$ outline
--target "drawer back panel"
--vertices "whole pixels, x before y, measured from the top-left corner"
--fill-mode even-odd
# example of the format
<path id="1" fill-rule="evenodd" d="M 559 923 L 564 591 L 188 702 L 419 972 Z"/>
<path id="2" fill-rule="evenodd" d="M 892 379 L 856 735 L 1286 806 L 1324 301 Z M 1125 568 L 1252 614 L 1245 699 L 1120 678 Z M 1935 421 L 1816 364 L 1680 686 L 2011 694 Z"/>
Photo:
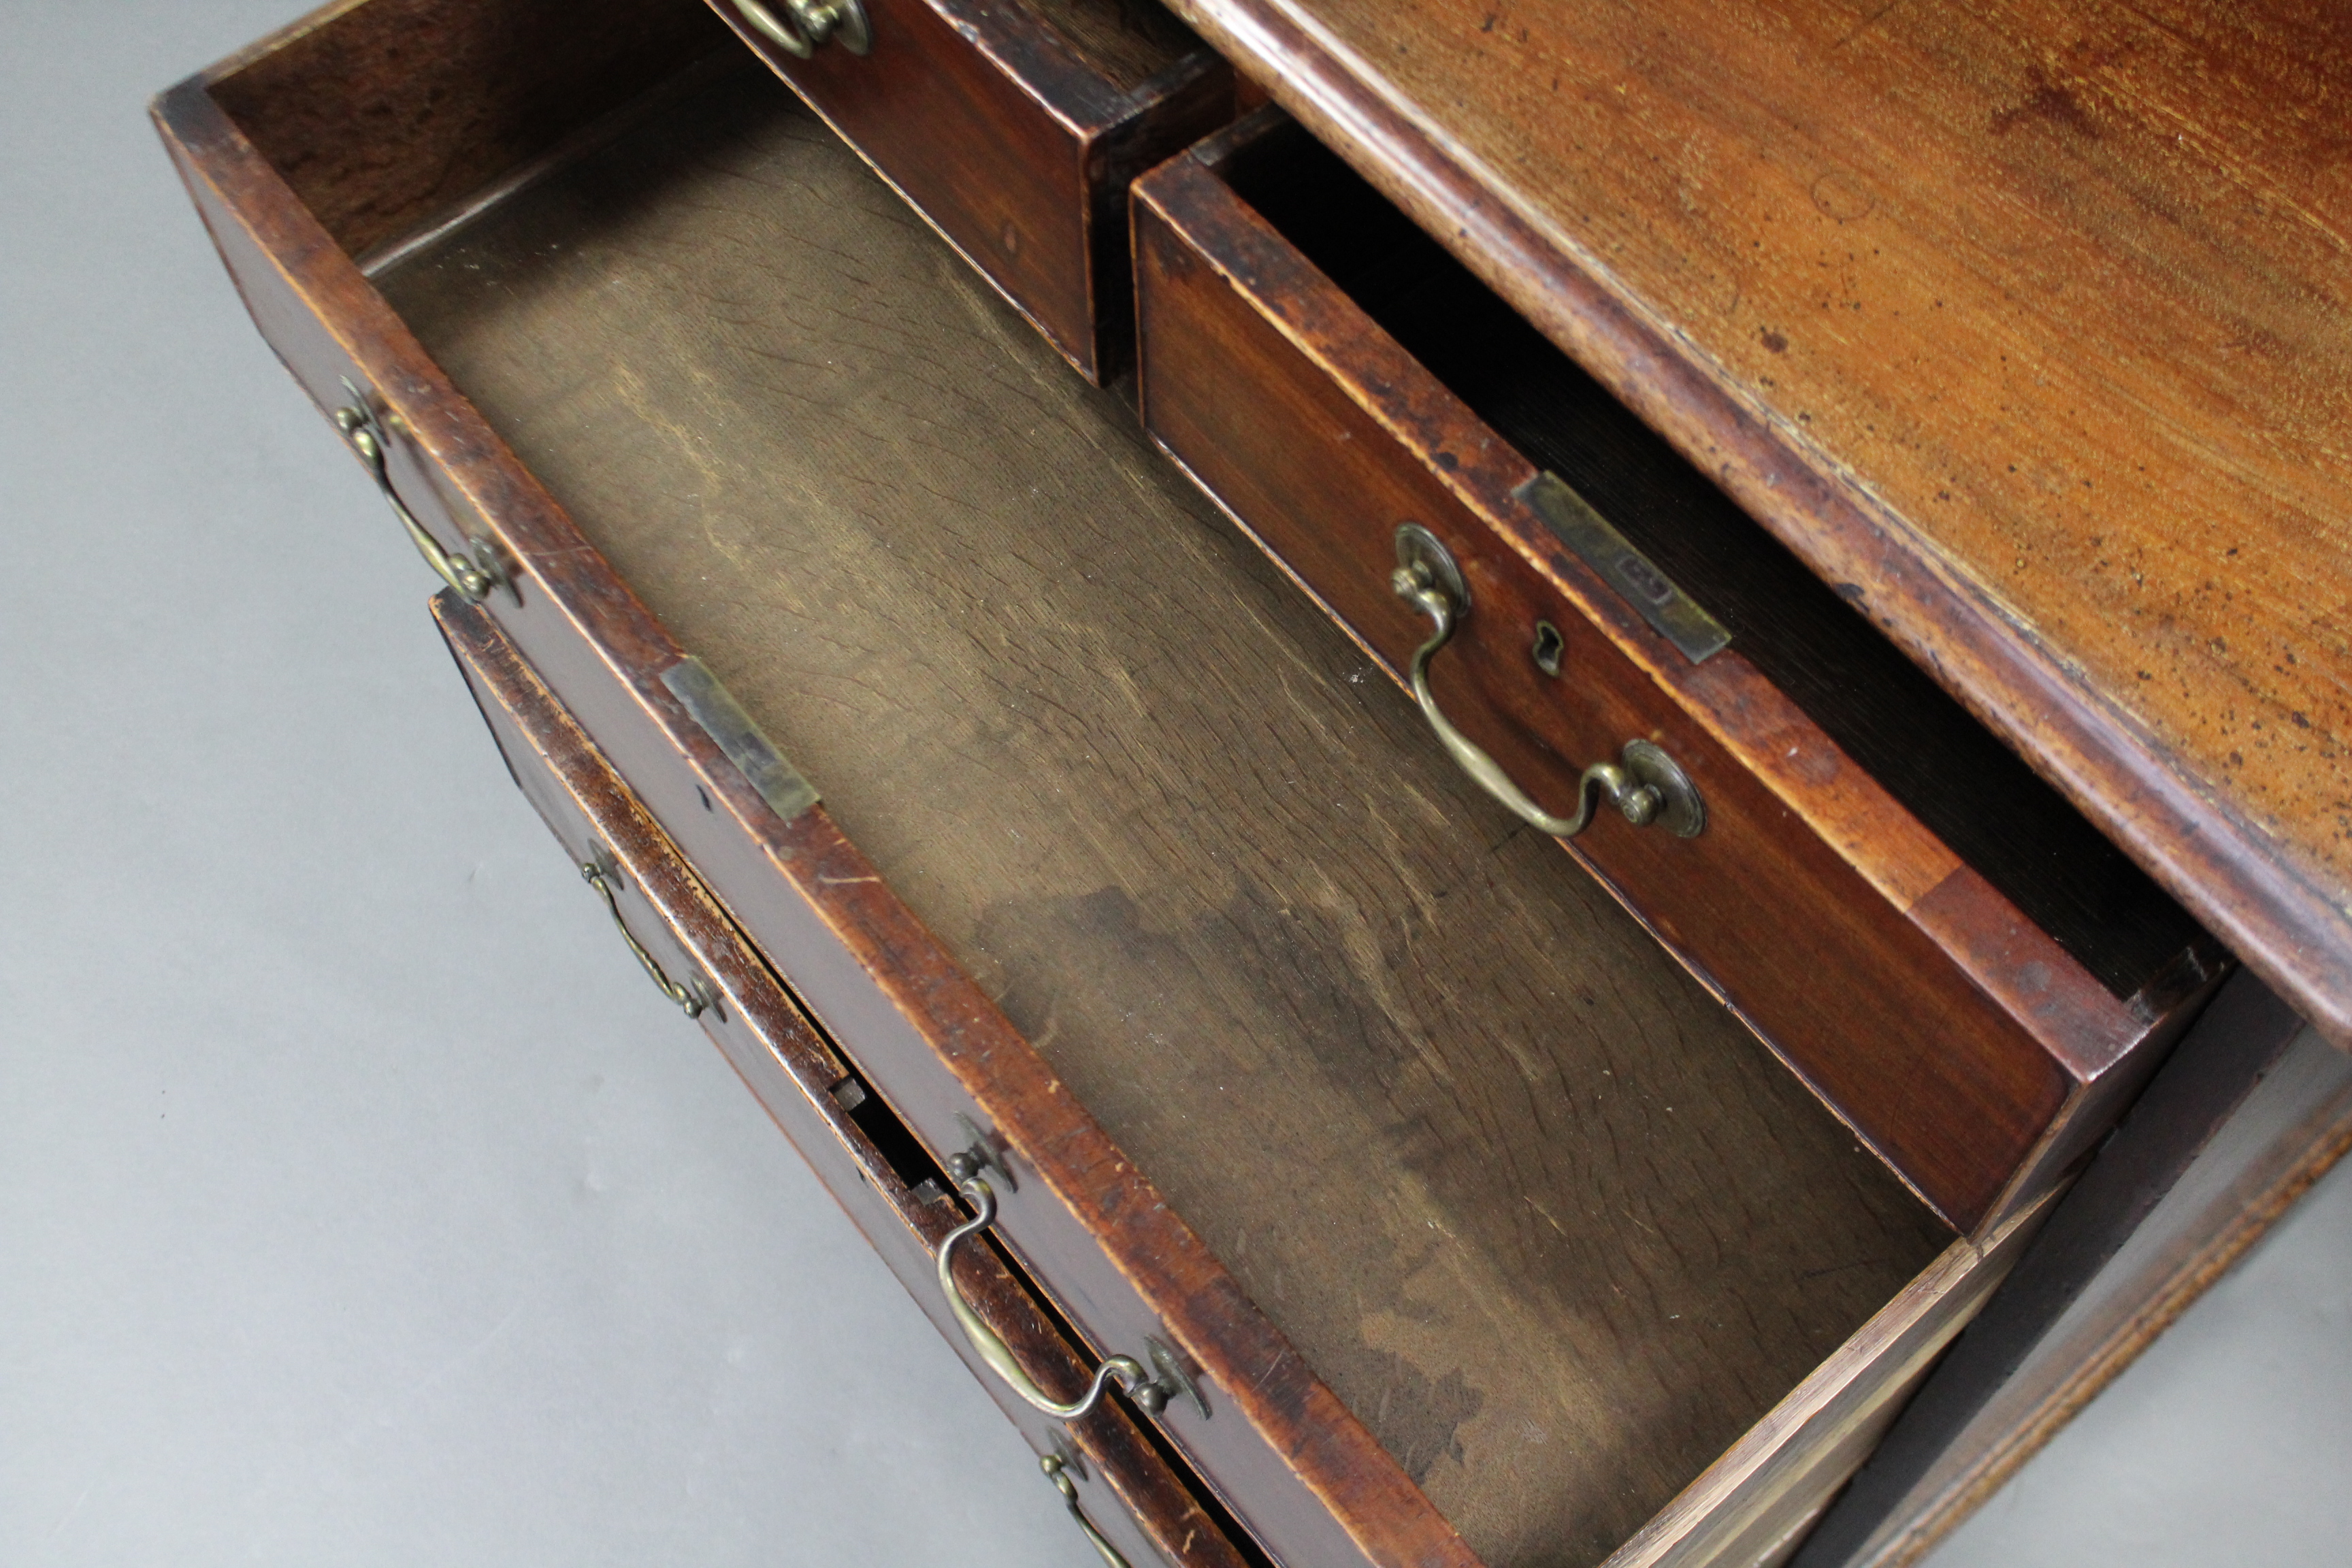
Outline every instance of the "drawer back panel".
<path id="1" fill-rule="evenodd" d="M 379 285 L 456 383 L 557 495 L 603 555 L 825 793 L 830 811 L 1305 1357 L 1489 1563 L 1598 1562 L 1936 1255 L 1948 1234 L 1618 908 L 1528 834 L 1457 828 L 1488 813 L 1420 740 L 1410 708 L 1156 457 L 1116 401 L 1085 387 L 814 123 L 758 82 L 704 93 L 611 150 L 550 177 L 382 277 Z"/>
<path id="2" fill-rule="evenodd" d="M 306 19 L 217 71 L 212 95 L 343 249 L 357 258 L 419 228 L 555 151 L 591 124 L 672 80 L 688 64 L 733 46 L 725 26 L 698 0 L 526 0 L 488 6 L 476 0 L 373 0 Z"/>

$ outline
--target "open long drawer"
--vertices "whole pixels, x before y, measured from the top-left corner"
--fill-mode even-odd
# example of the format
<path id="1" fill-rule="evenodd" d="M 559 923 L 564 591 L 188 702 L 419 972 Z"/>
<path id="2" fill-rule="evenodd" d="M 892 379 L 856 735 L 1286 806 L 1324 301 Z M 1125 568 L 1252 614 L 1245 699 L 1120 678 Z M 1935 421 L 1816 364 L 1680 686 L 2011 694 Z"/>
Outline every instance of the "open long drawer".
<path id="1" fill-rule="evenodd" d="M 501 0 L 468 24 L 509 40 L 553 15 L 615 56 L 562 80 L 572 124 L 496 155 L 467 144 L 483 187 L 359 246 L 320 220 L 338 180 L 394 192 L 446 177 L 448 138 L 381 141 L 346 167 L 273 165 L 225 108 L 265 91 L 278 112 L 361 139 L 370 102 L 429 103 L 455 127 L 517 124 L 514 80 L 465 68 L 466 49 L 402 55 L 373 74 L 293 68 L 268 45 L 166 96 L 158 120 L 255 318 L 474 610 L 466 620 L 528 668 L 830 1041 L 843 1070 L 886 1106 L 1093 1355 L 1132 1357 L 1118 1399 L 1231 1514 L 1243 1547 L 1291 1565 L 1759 1562 L 1782 1547 L 1858 1462 L 1877 1423 L 1992 1285 L 2029 1216 L 1962 1242 L 1621 908 L 1536 835 L 1508 831 L 1423 735 L 1414 709 L 1155 452 L 1116 398 L 1087 386 L 764 71 L 682 46 L 652 71 L 664 5 Z M 365 0 L 298 28 L 308 61 L 341 58 L 320 36 L 417 0 Z M 1067 1394 L 1016 1342 L 997 1363 Z"/>

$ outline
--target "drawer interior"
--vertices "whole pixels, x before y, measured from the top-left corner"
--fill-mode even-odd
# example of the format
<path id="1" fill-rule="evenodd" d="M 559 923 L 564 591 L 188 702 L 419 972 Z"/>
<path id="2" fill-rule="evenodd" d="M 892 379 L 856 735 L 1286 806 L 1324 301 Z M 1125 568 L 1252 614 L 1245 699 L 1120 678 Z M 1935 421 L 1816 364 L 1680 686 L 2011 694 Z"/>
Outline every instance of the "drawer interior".
<path id="1" fill-rule="evenodd" d="M 2145 995 L 2153 1010 L 2169 1004 L 2182 956 L 2203 935 L 2196 921 L 1826 584 L 1370 185 L 1298 126 L 1284 121 L 1234 144 L 1217 168 L 1223 182 L 1528 462 L 1559 474 L 1731 633 L 1734 646 L 1922 823 L 2120 999 Z"/>
<path id="2" fill-rule="evenodd" d="M 411 328 L 639 595 L 824 792 L 831 811 L 1331 1386 L 1490 1563 L 1599 1562 L 1942 1251 L 1950 1235 L 1586 876 L 1483 803 L 1423 739 L 1407 702 L 1150 447 L 1123 405 L 1085 384 L 765 73 L 729 74 L 415 249 L 377 280 Z"/>

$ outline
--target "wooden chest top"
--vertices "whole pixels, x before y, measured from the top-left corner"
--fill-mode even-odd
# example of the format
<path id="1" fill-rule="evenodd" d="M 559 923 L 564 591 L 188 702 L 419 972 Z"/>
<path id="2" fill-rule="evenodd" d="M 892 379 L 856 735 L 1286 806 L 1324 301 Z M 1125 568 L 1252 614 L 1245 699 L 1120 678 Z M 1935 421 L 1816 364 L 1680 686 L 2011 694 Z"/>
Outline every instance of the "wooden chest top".
<path id="1" fill-rule="evenodd" d="M 2226 6 L 1913 0 L 1510 4 L 1508 0 L 1179 0 L 1175 7 L 1691 457 L 2021 751 L 2340 1045 L 2352 1033 L 2352 11 L 2314 0 Z"/>

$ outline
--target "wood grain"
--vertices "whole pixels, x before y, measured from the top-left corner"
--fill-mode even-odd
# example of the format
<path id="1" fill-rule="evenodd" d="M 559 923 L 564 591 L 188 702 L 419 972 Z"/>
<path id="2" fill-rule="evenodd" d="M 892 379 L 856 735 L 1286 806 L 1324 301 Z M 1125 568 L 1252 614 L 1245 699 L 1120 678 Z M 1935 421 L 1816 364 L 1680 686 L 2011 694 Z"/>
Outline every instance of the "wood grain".
<path id="1" fill-rule="evenodd" d="M 2352 49 L 2339 9 L 2281 0 L 2234 7 L 1920 1 L 1884 8 L 1816 0 L 1729 4 L 1387 6 L 1367 0 L 1177 0 L 1182 13 L 1889 632 L 2338 1043 L 2352 1044 L 2352 705 L 2347 514 L 2352 367 L 2343 95 L 2352 84 Z"/>
<path id="2" fill-rule="evenodd" d="M 1733 651 L 1789 696 L 1838 748 L 2120 999 L 2136 996 L 2201 934 L 2176 904 L 1821 580 L 1328 149 L 1276 118 L 1254 133 L 1241 126 L 1196 149 L 1195 156 L 1485 426 L 1535 466 L 1559 475 L 1729 631 Z M 1250 279 L 1261 310 L 1286 308 L 1271 278 Z M 1234 246 L 1265 242 L 1228 217 L 1216 237 Z M 1427 442 L 1443 452 L 1459 433 L 1437 429 Z M 1155 183 L 1164 188 L 1181 176 L 1177 163 Z M 1347 346 L 1334 343 L 1320 353 L 1341 358 Z"/>
<path id="3" fill-rule="evenodd" d="M 412 326 L 656 612 L 724 679 L 828 797 L 829 808 L 1274 1320 L 1489 1562 L 1598 1561 L 1934 1255 L 1939 1231 L 1643 931 L 1525 836 L 1457 826 L 1492 818 L 1412 742 L 1414 716 L 1154 458 L 1113 402 L 1077 385 L 828 139 L 768 98 L 712 95 L 636 142 L 547 182 L 383 281 Z"/>
<path id="4" fill-rule="evenodd" d="M 2251 974 L 2240 974 L 2215 1000 L 2070 1191 L 2006 1288 L 1943 1361 L 1862 1474 L 1804 1546 L 1806 1568 L 1880 1561 L 1896 1542 L 1905 1559 L 1921 1552 L 2000 1482 L 2168 1323 L 2352 1141 L 2352 1065 L 2329 1050 Z"/>
<path id="5" fill-rule="evenodd" d="M 1201 41 L 1156 0 L 1019 0 L 1020 5 L 1043 20 L 1094 70 L 1118 90 L 1132 93 L 1202 50 Z"/>
<path id="6" fill-rule="evenodd" d="M 673 78 L 685 65 L 728 46 L 727 34 L 705 8 L 683 0 L 625 5 L 532 0 L 492 6 L 459 0 L 373 0 L 334 6 L 305 19 L 215 71 L 215 97 L 341 245 L 355 256 L 463 201 L 499 176 L 554 147 L 590 121 Z"/>
<path id="7" fill-rule="evenodd" d="M 2056 1196 L 2047 1195 L 1979 1240 L 1958 1241 L 1612 1558 L 1604 1568 L 1772 1568 L 1787 1558 L 1808 1527 L 1836 1498 L 1955 1336 L 1962 1332 L 2031 1247 Z"/>

